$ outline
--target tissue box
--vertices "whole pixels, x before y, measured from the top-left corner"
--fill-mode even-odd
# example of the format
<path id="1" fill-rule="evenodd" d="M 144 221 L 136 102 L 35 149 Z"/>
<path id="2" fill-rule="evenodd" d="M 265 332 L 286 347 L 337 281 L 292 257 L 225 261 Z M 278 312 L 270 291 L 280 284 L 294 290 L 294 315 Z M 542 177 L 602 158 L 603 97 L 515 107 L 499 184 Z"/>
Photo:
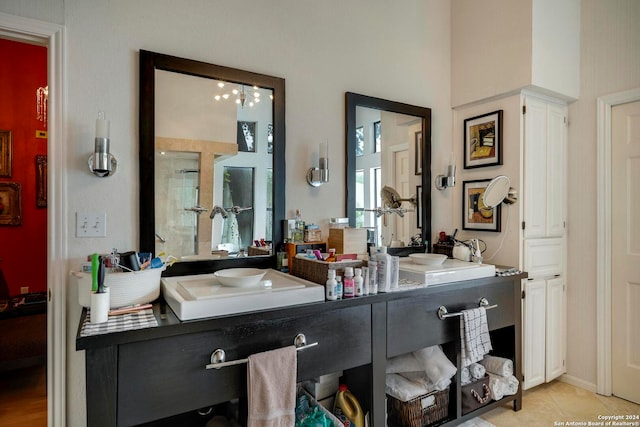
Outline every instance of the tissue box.
<path id="1" fill-rule="evenodd" d="M 335 248 L 337 254 L 356 254 L 367 253 L 367 229 L 363 228 L 330 228 L 329 231 L 328 248 Z"/>
<path id="2" fill-rule="evenodd" d="M 398 426 L 407 427 L 421 427 L 438 422 L 448 417 L 449 397 L 449 388 L 441 391 L 435 391 L 415 398 L 406 402 L 401 401 L 387 394 L 387 425 L 390 427 Z M 430 396 L 434 396 L 434 403 L 429 406 L 423 407 L 423 401 Z"/>

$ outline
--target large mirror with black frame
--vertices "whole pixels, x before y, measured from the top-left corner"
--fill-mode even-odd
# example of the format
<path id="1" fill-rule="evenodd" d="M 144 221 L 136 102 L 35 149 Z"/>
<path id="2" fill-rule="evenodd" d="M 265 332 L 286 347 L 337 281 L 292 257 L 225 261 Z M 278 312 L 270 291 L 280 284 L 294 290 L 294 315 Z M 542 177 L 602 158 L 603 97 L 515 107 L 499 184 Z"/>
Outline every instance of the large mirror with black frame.
<path id="1" fill-rule="evenodd" d="M 140 143 L 140 251 L 175 256 L 184 268 L 174 266 L 173 271 L 205 267 L 213 269 L 224 268 L 238 264 L 263 265 L 274 264 L 274 250 L 282 236 L 281 221 L 284 217 L 284 191 L 285 181 L 284 80 L 280 78 L 148 51 L 140 51 L 140 100 L 139 121 Z"/>
<path id="2" fill-rule="evenodd" d="M 363 227 L 368 229 L 369 243 L 376 246 L 387 246 L 400 255 L 405 248 L 420 251 L 428 250 L 428 238 L 431 234 L 430 179 L 431 109 L 354 93 L 346 92 L 346 176 L 347 186 L 346 209 L 351 227 Z"/>

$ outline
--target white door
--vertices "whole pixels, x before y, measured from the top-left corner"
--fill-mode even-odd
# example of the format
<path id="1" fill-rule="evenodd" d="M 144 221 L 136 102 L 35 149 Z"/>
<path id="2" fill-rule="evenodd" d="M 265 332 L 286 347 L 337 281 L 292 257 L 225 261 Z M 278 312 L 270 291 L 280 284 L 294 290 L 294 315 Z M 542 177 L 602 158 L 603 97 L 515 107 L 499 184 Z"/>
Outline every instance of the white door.
<path id="1" fill-rule="evenodd" d="M 612 108 L 611 163 L 612 178 L 611 243 L 612 275 L 611 279 L 612 297 L 612 373 L 612 390 L 614 395 L 640 404 L 640 332 L 640 244 L 640 101 L 632 103 L 624 104 Z"/>
<path id="2" fill-rule="evenodd" d="M 524 189 L 525 193 L 524 206 L 524 218 L 525 222 L 524 237 L 529 238 L 545 237 L 546 233 L 547 165 L 547 104 L 535 98 L 526 97 L 526 112 L 524 116 L 524 170 L 525 178 Z"/>

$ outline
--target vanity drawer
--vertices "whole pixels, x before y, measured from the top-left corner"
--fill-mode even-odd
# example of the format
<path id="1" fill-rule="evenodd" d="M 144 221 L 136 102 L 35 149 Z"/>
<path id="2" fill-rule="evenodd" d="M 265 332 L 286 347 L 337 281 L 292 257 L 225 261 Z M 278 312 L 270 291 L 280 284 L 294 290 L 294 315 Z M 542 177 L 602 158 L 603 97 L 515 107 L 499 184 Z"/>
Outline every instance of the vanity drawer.
<path id="1" fill-rule="evenodd" d="M 205 369 L 205 365 L 209 364 L 211 353 L 218 348 L 225 350 L 227 361 L 245 358 L 252 354 L 291 345 L 299 332 L 306 336 L 307 345 L 318 341 L 318 345 L 298 352 L 297 367 L 297 380 L 301 381 L 324 374 L 371 363 L 371 310 L 369 304 L 342 309 L 330 310 L 311 316 L 252 322 L 221 329 L 123 345 L 119 347 L 118 386 L 118 425 L 133 425 L 204 407 L 246 395 L 246 364 L 230 366 L 219 369 Z"/>
<path id="2" fill-rule="evenodd" d="M 387 357 L 392 357 L 436 344 L 441 344 L 458 340 L 460 336 L 460 317 L 456 316 L 441 320 L 437 314 L 439 306 L 444 305 L 450 313 L 477 307 L 481 298 L 486 298 L 490 305 L 498 304 L 496 308 L 486 311 L 490 331 L 514 324 L 515 320 L 514 310 L 515 288 L 511 282 L 503 282 L 456 290 L 456 284 L 443 286 L 443 291 L 427 294 L 423 296 L 400 299 L 388 302 L 387 311 Z"/>

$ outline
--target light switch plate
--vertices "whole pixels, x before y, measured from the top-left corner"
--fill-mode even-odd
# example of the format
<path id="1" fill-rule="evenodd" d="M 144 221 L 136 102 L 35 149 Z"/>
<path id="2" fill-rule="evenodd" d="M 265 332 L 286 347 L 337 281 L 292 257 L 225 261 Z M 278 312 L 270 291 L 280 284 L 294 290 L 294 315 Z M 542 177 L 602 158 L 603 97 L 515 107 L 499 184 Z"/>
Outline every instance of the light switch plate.
<path id="1" fill-rule="evenodd" d="M 106 237 L 106 213 L 102 212 L 77 212 L 76 217 L 76 237 Z"/>

